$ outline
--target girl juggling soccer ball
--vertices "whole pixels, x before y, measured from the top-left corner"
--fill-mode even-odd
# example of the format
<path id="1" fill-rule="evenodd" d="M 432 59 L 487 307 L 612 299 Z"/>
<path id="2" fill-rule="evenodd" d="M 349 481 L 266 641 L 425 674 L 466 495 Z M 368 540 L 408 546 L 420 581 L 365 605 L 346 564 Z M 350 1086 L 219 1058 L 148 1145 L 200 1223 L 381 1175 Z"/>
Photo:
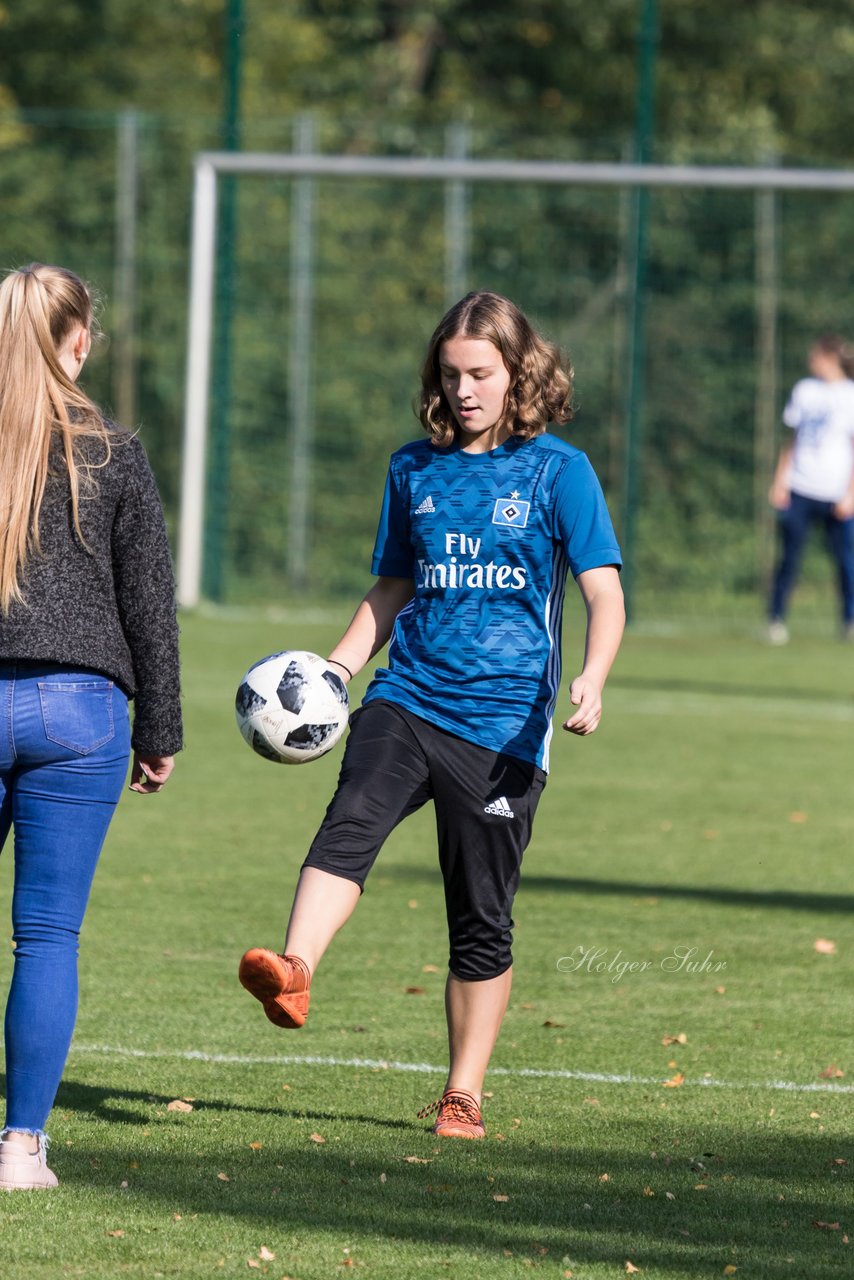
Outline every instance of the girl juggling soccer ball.
<path id="1" fill-rule="evenodd" d="M 522 860 L 548 771 L 552 716 L 559 693 L 561 616 L 567 570 L 571 570 L 588 610 L 584 666 L 570 686 L 571 713 L 562 727 L 580 736 L 594 732 L 600 720 L 602 689 L 621 639 L 625 616 L 619 577 L 620 553 L 599 485 L 585 454 L 545 432 L 548 423 L 570 420 L 572 379 L 556 348 L 535 333 L 515 304 L 494 293 L 477 291 L 451 308 L 432 335 L 422 375 L 420 418 L 429 438 L 407 444 L 391 457 L 372 566 L 377 578 L 329 659 L 348 681 L 389 641 L 388 666 L 378 669 L 353 717 L 337 789 L 301 871 L 282 954 L 255 947 L 241 959 L 240 980 L 279 1027 L 299 1027 L 307 1017 L 311 976 L 332 938 L 353 912 L 377 853 L 395 825 L 432 799 L 435 808 L 450 941 L 446 1000 L 451 1068 L 442 1098 L 419 1114 L 437 1113 L 433 1132 L 447 1137 L 483 1138 L 480 1102 L 485 1072 L 505 1013 L 511 986 L 511 912 Z"/>

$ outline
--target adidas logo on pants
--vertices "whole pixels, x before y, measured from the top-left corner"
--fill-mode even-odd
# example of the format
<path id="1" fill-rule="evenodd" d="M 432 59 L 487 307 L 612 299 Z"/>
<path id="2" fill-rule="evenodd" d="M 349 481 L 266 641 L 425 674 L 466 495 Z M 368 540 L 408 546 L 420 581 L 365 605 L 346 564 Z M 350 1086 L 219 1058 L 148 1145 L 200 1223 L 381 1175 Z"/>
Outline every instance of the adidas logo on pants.
<path id="1" fill-rule="evenodd" d="M 513 811 L 510 807 L 506 796 L 502 796 L 489 804 L 484 809 L 485 813 L 511 818 L 516 817 Z"/>

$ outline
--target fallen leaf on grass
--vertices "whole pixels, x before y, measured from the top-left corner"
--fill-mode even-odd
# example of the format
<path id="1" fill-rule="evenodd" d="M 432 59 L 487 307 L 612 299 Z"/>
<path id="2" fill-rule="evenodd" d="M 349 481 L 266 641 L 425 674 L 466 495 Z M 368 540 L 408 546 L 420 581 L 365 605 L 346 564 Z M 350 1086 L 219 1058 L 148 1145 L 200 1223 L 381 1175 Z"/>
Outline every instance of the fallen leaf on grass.
<path id="1" fill-rule="evenodd" d="M 310 1136 L 310 1140 L 318 1144 L 322 1144 L 326 1143 L 326 1139 L 318 1133 L 314 1132 Z"/>
<path id="2" fill-rule="evenodd" d="M 840 1226 L 840 1222 L 827 1222 L 818 1220 L 814 1220 L 812 1224 L 815 1228 L 827 1230 L 838 1230 Z"/>
<path id="3" fill-rule="evenodd" d="M 168 1102 L 166 1109 L 169 1112 L 175 1112 L 188 1113 L 193 1111 L 193 1107 L 191 1103 L 183 1099 L 176 1099 Z"/>
<path id="4" fill-rule="evenodd" d="M 387 1180 L 387 1175 L 385 1172 L 381 1172 L 379 1176 L 379 1180 L 381 1184 L 385 1184 Z"/>
<path id="5" fill-rule="evenodd" d="M 120 1229 L 116 1229 L 105 1232 L 108 1237 L 119 1238 L 123 1238 L 125 1234 L 124 1230 Z"/>
<path id="6" fill-rule="evenodd" d="M 583 1099 L 584 1103 L 594 1106 L 599 1106 L 600 1104 L 598 1098 L 594 1097 L 587 1097 Z"/>
<path id="7" fill-rule="evenodd" d="M 432 1158 L 424 1158 L 412 1155 L 402 1157 L 403 1162 L 406 1162 L 412 1164 L 424 1164 L 432 1162 Z"/>
<path id="8" fill-rule="evenodd" d="M 795 824 L 802 824 L 808 821 L 808 814 L 803 811 L 794 811 L 789 814 L 788 822 Z"/>
<path id="9" fill-rule="evenodd" d="M 645 1186 L 643 1189 L 643 1195 L 647 1197 L 654 1197 L 655 1193 L 651 1187 Z"/>
<path id="10" fill-rule="evenodd" d="M 737 1266 L 733 1264 L 727 1264 L 723 1270 L 723 1274 L 729 1276 L 734 1275 L 737 1270 Z"/>
<path id="11" fill-rule="evenodd" d="M 542 1025 L 548 1028 L 562 1028 L 566 1025 L 555 1020 L 548 1019 Z"/>
<path id="12" fill-rule="evenodd" d="M 230 1176 L 223 1172 L 219 1172 L 217 1175 L 218 1180 L 226 1182 L 230 1181 Z"/>
<path id="13" fill-rule="evenodd" d="M 271 1261 L 275 1260 L 275 1253 L 270 1250 L 264 1245 L 262 1245 L 259 1250 L 259 1258 L 263 1261 Z"/>
<path id="14" fill-rule="evenodd" d="M 830 1160 L 831 1165 L 847 1165 L 848 1161 L 844 1158 L 838 1157 Z"/>
<path id="15" fill-rule="evenodd" d="M 715 993 L 720 995 L 725 994 L 726 990 L 726 986 L 716 986 L 714 989 Z"/>
<path id="16" fill-rule="evenodd" d="M 509 1201 L 509 1196 L 505 1194 L 496 1194 L 492 1197 L 494 1201 L 502 1203 Z"/>
<path id="17" fill-rule="evenodd" d="M 664 1193 L 668 1200 L 675 1200 L 675 1194 L 669 1191 Z"/>
<path id="18" fill-rule="evenodd" d="M 425 988 L 417 986 L 409 986 L 405 988 L 405 994 L 420 995 L 425 993 Z"/>
<path id="19" fill-rule="evenodd" d="M 248 1144 L 249 1148 L 255 1151 L 259 1151 L 263 1149 L 263 1144 L 259 1141 L 255 1141 Z"/>
<path id="20" fill-rule="evenodd" d="M 605 1182 L 609 1181 L 609 1173 L 603 1173 L 598 1176 L 598 1182 Z"/>
<path id="21" fill-rule="evenodd" d="M 260 1260 L 251 1257 L 247 1259 L 247 1267 L 254 1269 L 260 1269 L 261 1265 Z"/>
<path id="22" fill-rule="evenodd" d="M 681 1086 L 684 1082 L 685 1077 L 683 1073 L 677 1072 L 673 1077 L 663 1082 L 662 1087 L 673 1088 Z"/>
<path id="23" fill-rule="evenodd" d="M 817 953 L 824 954 L 835 954 L 837 950 L 835 941 L 821 938 L 817 938 L 813 944 L 814 949 Z"/>
<path id="24" fill-rule="evenodd" d="M 410 909 L 418 909 L 418 901 L 415 899 L 410 899 L 407 904 Z"/>
<path id="25" fill-rule="evenodd" d="M 425 964 L 422 968 L 422 972 L 427 973 L 436 973 L 440 971 L 437 965 L 431 964 Z"/>
<path id="26" fill-rule="evenodd" d="M 674 1044 L 687 1045 L 687 1036 L 684 1032 L 676 1035 L 667 1035 L 663 1036 L 661 1041 L 662 1045 L 667 1046 Z"/>
<path id="27" fill-rule="evenodd" d="M 624 1268 L 625 1272 L 629 1274 L 634 1274 L 638 1273 L 640 1269 L 634 1265 L 628 1260 L 626 1260 Z"/>
<path id="28" fill-rule="evenodd" d="M 835 1064 L 831 1064 L 819 1073 L 821 1079 L 834 1079 L 843 1078 L 845 1073 Z"/>

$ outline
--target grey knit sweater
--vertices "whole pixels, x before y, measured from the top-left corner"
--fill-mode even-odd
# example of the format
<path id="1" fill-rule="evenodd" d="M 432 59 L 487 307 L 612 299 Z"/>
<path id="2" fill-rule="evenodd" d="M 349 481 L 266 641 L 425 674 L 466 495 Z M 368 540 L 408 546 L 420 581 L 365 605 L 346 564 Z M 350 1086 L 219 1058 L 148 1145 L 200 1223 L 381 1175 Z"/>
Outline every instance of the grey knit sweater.
<path id="1" fill-rule="evenodd" d="M 13 606 L 7 618 L 0 615 L 0 658 L 49 662 L 95 670 L 110 677 L 134 700 L 133 747 L 143 754 L 173 755 L 182 745 L 177 625 L 171 560 L 160 499 L 144 449 L 135 436 L 113 430 L 109 461 L 104 443 L 94 438 L 81 441 L 78 455 L 90 464 L 94 484 L 81 483 L 80 522 L 87 546 L 83 546 L 74 531 L 68 477 L 61 449 L 54 448 L 40 519 L 41 550 L 28 560 L 22 584 L 26 603 Z"/>

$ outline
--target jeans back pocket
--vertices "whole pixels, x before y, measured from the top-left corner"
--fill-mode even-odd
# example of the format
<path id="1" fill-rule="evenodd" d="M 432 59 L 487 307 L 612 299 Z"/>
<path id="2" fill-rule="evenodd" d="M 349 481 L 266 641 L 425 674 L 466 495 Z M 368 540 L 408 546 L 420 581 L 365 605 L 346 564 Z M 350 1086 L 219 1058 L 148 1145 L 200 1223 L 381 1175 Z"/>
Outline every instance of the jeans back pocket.
<path id="1" fill-rule="evenodd" d="M 63 681 L 55 679 L 38 683 L 39 695 L 46 736 L 52 742 L 82 755 L 87 755 L 109 742 L 115 735 L 113 712 L 113 683 L 102 679 L 87 681 Z"/>

